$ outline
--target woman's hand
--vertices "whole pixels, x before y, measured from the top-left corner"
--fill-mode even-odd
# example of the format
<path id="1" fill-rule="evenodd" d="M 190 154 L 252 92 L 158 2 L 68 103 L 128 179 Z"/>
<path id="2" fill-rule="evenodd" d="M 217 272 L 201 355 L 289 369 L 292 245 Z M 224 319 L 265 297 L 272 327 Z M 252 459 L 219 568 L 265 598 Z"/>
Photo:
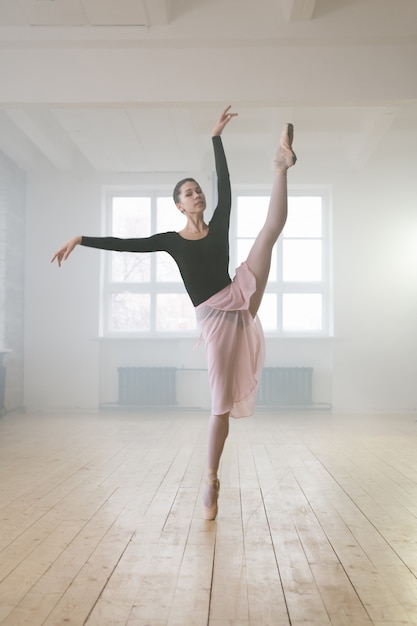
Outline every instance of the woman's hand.
<path id="1" fill-rule="evenodd" d="M 212 132 L 212 136 L 220 136 L 224 128 L 229 122 L 232 118 L 238 115 L 238 113 L 229 113 L 231 106 L 230 104 L 222 113 L 218 121 L 214 127 Z"/>
<path id="2" fill-rule="evenodd" d="M 70 254 L 74 249 L 77 245 L 81 244 L 81 236 L 78 236 L 71 239 L 58 250 L 51 259 L 52 264 L 56 259 L 59 267 L 60 267 L 62 262 L 67 259 Z"/>

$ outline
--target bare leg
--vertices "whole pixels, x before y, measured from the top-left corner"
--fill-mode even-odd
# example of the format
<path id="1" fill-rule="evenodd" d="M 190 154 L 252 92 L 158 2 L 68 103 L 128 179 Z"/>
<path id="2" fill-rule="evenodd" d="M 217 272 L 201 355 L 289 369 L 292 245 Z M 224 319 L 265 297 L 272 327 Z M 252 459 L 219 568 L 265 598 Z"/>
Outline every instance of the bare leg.
<path id="1" fill-rule="evenodd" d="M 221 415 L 211 415 L 208 428 L 208 468 L 217 473 L 220 462 L 221 455 L 223 451 L 225 441 L 229 432 L 229 413 Z"/>
<path id="2" fill-rule="evenodd" d="M 221 415 L 211 415 L 208 428 L 208 466 L 205 489 L 203 499 L 206 519 L 215 519 L 217 512 L 217 502 L 219 491 L 219 482 L 217 477 L 217 473 L 224 446 L 229 430 L 229 413 Z"/>
<path id="3" fill-rule="evenodd" d="M 247 263 L 256 278 L 256 292 L 252 295 L 249 309 L 253 317 L 257 314 L 264 292 L 267 283 L 270 267 L 272 251 L 275 244 L 284 227 L 287 217 L 288 202 L 287 195 L 287 170 L 295 163 L 296 158 L 292 148 L 293 129 L 291 124 L 287 124 L 283 131 L 274 161 L 275 173 L 266 220 L 249 253 Z"/>

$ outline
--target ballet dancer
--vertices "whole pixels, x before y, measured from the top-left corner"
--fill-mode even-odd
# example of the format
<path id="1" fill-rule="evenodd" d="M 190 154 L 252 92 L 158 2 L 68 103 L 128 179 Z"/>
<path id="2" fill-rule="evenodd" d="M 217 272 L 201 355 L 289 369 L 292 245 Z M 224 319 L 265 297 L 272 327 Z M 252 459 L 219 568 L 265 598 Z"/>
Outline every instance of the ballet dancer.
<path id="1" fill-rule="evenodd" d="M 123 239 L 112 237 L 96 237 L 78 236 L 71 239 L 56 252 L 51 260 L 61 266 L 77 245 L 115 251 L 142 252 L 167 251 L 177 263 L 186 289 L 195 308 L 197 320 L 205 343 L 211 399 L 211 414 L 208 426 L 207 470 L 203 498 L 203 511 L 206 520 L 213 520 L 217 517 L 219 489 L 218 468 L 229 429 L 229 418 L 247 417 L 254 413 L 257 389 L 264 362 L 264 340 L 262 328 L 257 315 L 268 279 L 273 248 L 284 227 L 287 217 L 287 170 L 297 162 L 292 148 L 293 136 L 293 124 L 285 124 L 274 159 L 274 176 L 266 220 L 255 240 L 246 260 L 237 269 L 233 281 L 229 274 L 229 225 L 231 206 L 231 191 L 229 173 L 221 137 L 224 127 L 237 115 L 228 105 L 211 131 L 217 178 L 218 200 L 211 220 L 207 224 L 204 218 L 206 198 L 198 182 L 192 178 L 181 179 L 174 188 L 173 197 L 176 206 L 186 219 L 185 227 L 177 232 L 158 233 L 146 238 Z"/>

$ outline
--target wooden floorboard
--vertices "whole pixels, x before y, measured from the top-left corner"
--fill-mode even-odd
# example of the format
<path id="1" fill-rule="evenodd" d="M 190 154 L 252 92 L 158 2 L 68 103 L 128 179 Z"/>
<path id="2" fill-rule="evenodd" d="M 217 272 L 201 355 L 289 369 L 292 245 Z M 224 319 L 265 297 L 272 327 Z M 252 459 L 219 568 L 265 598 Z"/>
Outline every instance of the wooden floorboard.
<path id="1" fill-rule="evenodd" d="M 336 416 L 329 413 L 258 412 L 252 419 L 233 420 L 220 471 L 221 485 L 218 520 L 205 522 L 201 506 L 208 415 L 204 413 L 135 413 L 107 411 L 95 414 L 8 414 L 0 418 L 0 625 L 59 626 L 273 626 L 386 626 L 417 625 L 417 424 L 415 415 Z"/>

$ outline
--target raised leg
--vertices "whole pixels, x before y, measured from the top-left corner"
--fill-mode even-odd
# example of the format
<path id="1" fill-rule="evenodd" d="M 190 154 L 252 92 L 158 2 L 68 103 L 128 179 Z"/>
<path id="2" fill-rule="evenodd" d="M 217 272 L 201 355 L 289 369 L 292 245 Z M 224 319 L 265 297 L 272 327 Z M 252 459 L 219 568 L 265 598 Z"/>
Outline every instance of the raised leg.
<path id="1" fill-rule="evenodd" d="M 288 204 L 287 191 L 287 170 L 296 162 L 296 157 L 292 149 L 293 129 L 292 124 L 286 124 L 283 131 L 274 161 L 275 173 L 266 220 L 249 253 L 247 263 L 256 278 L 256 291 L 252 296 L 249 309 L 254 318 L 257 313 L 262 299 L 269 275 L 272 251 L 275 244 L 284 227 L 287 217 Z"/>

